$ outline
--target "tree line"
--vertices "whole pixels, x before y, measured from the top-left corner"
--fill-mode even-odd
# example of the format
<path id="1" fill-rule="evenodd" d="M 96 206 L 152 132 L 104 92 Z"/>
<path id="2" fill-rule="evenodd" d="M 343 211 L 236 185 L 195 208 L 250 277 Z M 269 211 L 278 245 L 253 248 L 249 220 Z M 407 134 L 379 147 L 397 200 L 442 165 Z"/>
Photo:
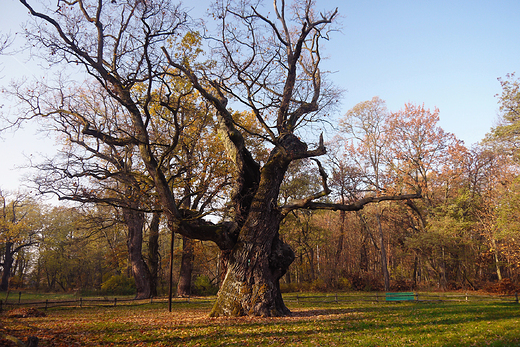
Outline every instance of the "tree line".
<path id="1" fill-rule="evenodd" d="M 385 192 L 416 191 L 422 193 L 423 199 L 379 202 L 356 212 L 305 209 L 291 212 L 281 225 L 281 237 L 295 250 L 295 261 L 281 281 L 283 290 L 313 290 L 352 289 L 356 290 L 443 289 L 494 289 L 505 279 L 512 281 L 506 289 L 511 291 L 518 282 L 519 232 L 515 216 L 518 200 L 517 165 L 513 145 L 515 140 L 502 135 L 515 123 L 506 119 L 512 111 L 505 108 L 511 97 L 505 88 L 502 98 L 503 123 L 491 131 L 481 144 L 468 149 L 452 134 L 446 133 L 438 126 L 439 110 L 431 111 L 422 106 L 408 104 L 400 111 L 392 113 L 386 109 L 384 101 L 377 97 L 358 104 L 340 119 L 337 134 L 327 146 L 331 149 L 322 167 L 330 176 L 331 195 L 326 199 L 343 205 Z M 3 195 L 2 246 L 3 264 L 10 264 L 10 271 L 3 271 L 2 289 L 6 291 L 10 273 L 11 286 L 50 290 L 122 290 L 148 297 L 166 293 L 169 268 L 169 234 L 157 211 L 143 212 L 143 224 L 138 232 L 139 253 L 130 256 L 134 241 L 122 207 L 99 198 L 91 198 L 91 204 L 72 207 L 47 205 L 30 194 Z M 174 258 L 176 293 L 181 296 L 211 291 L 219 286 L 223 277 L 218 249 L 208 242 L 196 242 L 178 235 Z M 289 168 L 280 192 L 281 203 L 303 199 L 321 186 L 320 178 L 310 161 L 301 161 Z M 132 262 L 139 256 L 150 275 L 144 287 L 150 287 L 142 294 Z M 206 166 L 190 176 L 193 181 L 209 171 Z M 198 155 L 206 155 L 214 146 L 200 145 Z M 92 187 L 90 194 L 109 191 L 108 186 Z M 506 83 L 517 84 L 517 80 L 510 78 Z"/>
<path id="2" fill-rule="evenodd" d="M 36 172 L 32 179 L 33 190 L 74 205 L 54 207 L 38 203 L 30 196 L 2 197 L 4 203 L 2 228 L 4 277 L 19 280 L 21 284 L 63 290 L 120 286 L 130 277 L 138 298 L 156 296 L 175 267 L 179 268 L 177 295 L 189 295 L 195 276 L 199 287 L 218 286 L 219 292 L 211 315 L 251 315 L 274 316 L 289 314 L 280 290 L 304 283 L 320 288 L 381 288 L 429 286 L 468 286 L 477 289 L 494 278 L 515 278 L 515 234 L 512 219 L 515 180 L 514 135 L 505 135 L 515 120 L 509 100 L 515 100 L 515 76 L 502 81 L 504 124 L 494 129 L 484 144 L 470 149 L 438 126 L 439 111 L 408 103 L 398 112 L 389 112 L 380 98 L 359 103 L 332 126 L 334 137 L 313 132 L 314 124 L 330 124 L 329 114 L 338 111 L 341 92 L 331 84 L 321 66 L 321 46 L 337 23 L 338 11 L 317 13 L 311 0 L 294 7 L 275 1 L 271 19 L 258 3 L 216 2 L 213 7 L 213 30 L 193 18 L 178 5 L 168 1 L 60 1 L 48 8 L 36 2 L 20 0 L 33 20 L 24 31 L 33 52 L 59 70 L 55 77 L 13 85 L 7 92 L 21 103 L 18 116 L 9 120 L 13 127 L 37 119 L 43 130 L 57 136 L 62 146 L 58 155 L 33 164 Z M 86 74 L 84 79 L 73 78 L 65 72 Z"/>

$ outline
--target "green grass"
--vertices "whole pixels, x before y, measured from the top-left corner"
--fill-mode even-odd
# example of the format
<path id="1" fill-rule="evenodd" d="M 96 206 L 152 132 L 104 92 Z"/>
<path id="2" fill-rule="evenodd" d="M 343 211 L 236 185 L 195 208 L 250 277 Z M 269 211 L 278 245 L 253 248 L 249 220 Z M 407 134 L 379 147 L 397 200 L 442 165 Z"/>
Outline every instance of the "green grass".
<path id="1" fill-rule="evenodd" d="M 417 302 L 395 303 L 360 301 L 342 302 L 336 303 L 332 300 L 318 302 L 308 296 L 297 303 L 295 294 L 285 295 L 287 305 L 293 312 L 292 317 L 276 318 L 211 318 L 207 316 L 211 308 L 212 300 L 204 299 L 174 302 L 172 314 L 167 311 L 167 304 L 159 303 L 136 306 L 96 307 L 77 309 L 51 309 L 47 311 L 47 317 L 22 319 L 2 318 L 2 332 L 21 338 L 34 334 L 40 338 L 40 346 L 63 346 L 77 344 L 84 346 L 125 346 L 129 345 L 158 346 L 262 346 L 266 345 L 313 346 L 520 346 L 520 305 L 513 302 L 480 301 L 476 302 Z"/>
<path id="2" fill-rule="evenodd" d="M 76 299 L 77 295 L 73 293 L 36 293 L 21 291 L 17 291 L 15 290 L 8 293 L 4 292 L 5 293 L 0 293 L 0 298 L 4 303 L 7 299 L 8 302 L 18 302 L 19 300 L 24 301 L 38 301 L 42 300 L 45 301 L 46 299 L 51 300 L 71 300 Z"/>
<path id="3" fill-rule="evenodd" d="M 44 300 L 55 301 L 59 301 L 76 300 L 82 297 L 85 299 L 102 299 L 107 298 L 113 300 L 114 298 L 123 299 L 132 299 L 135 295 L 110 295 L 106 296 L 98 295 L 87 296 L 83 296 L 78 293 L 68 292 L 53 292 L 49 293 L 39 292 L 27 292 L 23 291 L 21 292 L 16 290 L 9 293 L 0 293 L 0 298 L 5 304 L 6 300 L 11 303 L 25 302 L 46 301 Z"/>

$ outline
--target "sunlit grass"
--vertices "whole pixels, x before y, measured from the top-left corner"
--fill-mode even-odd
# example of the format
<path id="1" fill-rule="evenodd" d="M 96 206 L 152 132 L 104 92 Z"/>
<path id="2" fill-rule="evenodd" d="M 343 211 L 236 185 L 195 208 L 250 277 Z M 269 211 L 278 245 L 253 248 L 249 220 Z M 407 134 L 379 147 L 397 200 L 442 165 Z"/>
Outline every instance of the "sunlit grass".
<path id="1" fill-rule="evenodd" d="M 174 302 L 173 312 L 167 312 L 167 304 L 159 303 L 136 306 L 96 307 L 73 309 L 50 309 L 44 318 L 9 319 L 2 317 L 4 331 L 18 337 L 37 335 L 40 339 L 40 346 L 71 345 L 75 343 L 84 346 L 132 345 L 161 346 L 252 346 L 275 345 L 302 346 L 514 346 L 520 345 L 520 305 L 515 303 L 485 302 L 421 302 L 393 303 L 364 301 L 345 302 L 297 300 L 295 294 L 286 296 L 287 304 L 293 312 L 292 317 L 276 318 L 208 318 L 212 303 L 209 299 Z"/>

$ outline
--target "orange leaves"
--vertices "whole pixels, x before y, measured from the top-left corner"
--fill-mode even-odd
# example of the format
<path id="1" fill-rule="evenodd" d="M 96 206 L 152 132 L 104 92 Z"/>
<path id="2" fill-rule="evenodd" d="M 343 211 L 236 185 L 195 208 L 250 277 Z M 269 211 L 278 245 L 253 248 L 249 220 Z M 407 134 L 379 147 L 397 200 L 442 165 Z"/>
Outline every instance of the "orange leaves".
<path id="1" fill-rule="evenodd" d="M 387 134 L 392 138 L 389 142 L 391 155 L 390 159 L 394 180 L 397 179 L 406 186 L 422 190 L 426 197 L 431 196 L 431 190 L 435 186 L 442 185 L 444 180 L 460 176 L 461 164 L 467 150 L 459 140 L 452 134 L 445 132 L 438 124 L 440 118 L 438 109 L 430 110 L 421 105 L 415 105 L 408 102 L 403 109 L 390 115 L 387 121 Z"/>

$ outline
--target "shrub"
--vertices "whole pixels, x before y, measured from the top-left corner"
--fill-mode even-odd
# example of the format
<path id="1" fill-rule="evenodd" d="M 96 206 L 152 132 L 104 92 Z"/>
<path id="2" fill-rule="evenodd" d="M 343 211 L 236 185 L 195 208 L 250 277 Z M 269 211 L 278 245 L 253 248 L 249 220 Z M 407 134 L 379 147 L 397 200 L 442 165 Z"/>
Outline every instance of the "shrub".
<path id="1" fill-rule="evenodd" d="M 290 282 L 292 283 L 280 283 L 280 289 L 282 293 L 289 293 L 296 292 L 300 291 L 298 284 L 294 282 Z"/>
<path id="2" fill-rule="evenodd" d="M 199 275 L 194 281 L 192 287 L 192 291 L 194 295 L 205 296 L 211 295 L 215 295 L 218 291 L 218 287 L 212 283 L 208 276 L 204 275 Z"/>
<path id="3" fill-rule="evenodd" d="M 311 291 L 318 292 L 326 292 L 330 290 L 331 288 L 331 286 L 326 283 L 323 279 L 319 278 L 318 278 L 311 283 Z"/>
<path id="4" fill-rule="evenodd" d="M 101 292 L 105 294 L 120 295 L 130 295 L 135 294 L 135 289 L 136 291 L 134 280 L 130 278 L 123 275 L 113 275 L 101 284 Z"/>
<path id="5" fill-rule="evenodd" d="M 498 282 L 499 283 L 488 284 L 485 289 L 487 292 L 501 294 L 513 294 L 518 292 L 519 291 L 519 287 L 508 278 L 504 278 L 504 279 Z"/>
<path id="6" fill-rule="evenodd" d="M 348 278 L 343 277 L 339 277 L 337 281 L 337 286 L 339 290 L 349 290 L 353 289 L 353 286 L 351 282 Z"/>

